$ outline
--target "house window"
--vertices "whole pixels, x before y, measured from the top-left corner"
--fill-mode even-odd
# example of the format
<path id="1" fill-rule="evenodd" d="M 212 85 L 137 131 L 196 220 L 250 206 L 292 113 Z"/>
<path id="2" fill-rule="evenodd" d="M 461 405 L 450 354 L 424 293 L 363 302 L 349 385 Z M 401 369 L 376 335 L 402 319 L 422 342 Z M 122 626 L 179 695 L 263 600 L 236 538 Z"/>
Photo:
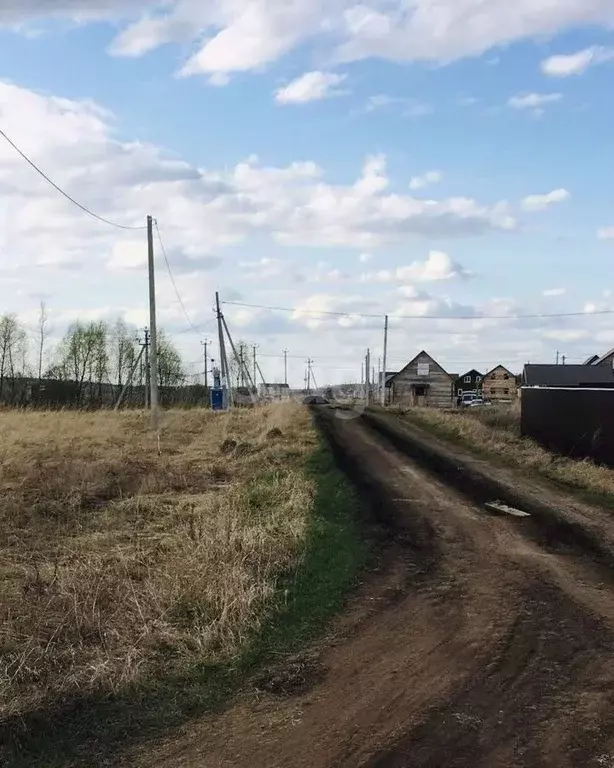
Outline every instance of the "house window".
<path id="1" fill-rule="evenodd" d="M 481 382 L 482 380 L 482 376 L 476 376 L 476 382 Z"/>
<path id="2" fill-rule="evenodd" d="M 457 392 L 458 395 L 461 396 L 463 395 L 463 389 L 461 388 L 459 388 Z"/>
<path id="3" fill-rule="evenodd" d="M 509 394 L 509 390 L 508 389 L 504 389 L 503 391 L 504 395 L 508 395 Z"/>
<path id="4" fill-rule="evenodd" d="M 509 376 L 508 374 L 504 374 L 503 379 L 505 380 L 509 380 Z"/>
<path id="5" fill-rule="evenodd" d="M 468 375 L 464 377 L 464 383 L 471 383 L 471 377 L 472 376 Z"/>

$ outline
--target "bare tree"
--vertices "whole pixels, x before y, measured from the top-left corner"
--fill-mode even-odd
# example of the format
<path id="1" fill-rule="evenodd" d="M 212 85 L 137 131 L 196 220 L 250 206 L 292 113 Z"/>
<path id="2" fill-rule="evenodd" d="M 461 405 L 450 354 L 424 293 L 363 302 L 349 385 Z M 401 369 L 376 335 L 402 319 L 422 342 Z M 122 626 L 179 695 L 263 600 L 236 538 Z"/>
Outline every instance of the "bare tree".
<path id="1" fill-rule="evenodd" d="M 158 343 L 158 379 L 160 387 L 178 386 L 184 383 L 186 378 L 182 360 L 180 354 L 172 342 L 166 335 L 161 328 L 158 332 L 157 345 Z"/>
<path id="2" fill-rule="evenodd" d="M 38 321 L 38 339 L 39 343 L 38 366 L 38 374 L 39 382 L 42 378 L 42 374 L 44 351 L 47 333 L 48 316 L 45 302 L 41 299 Z"/>
<path id="3" fill-rule="evenodd" d="M 139 354 L 138 342 L 134 333 L 130 331 L 127 325 L 123 319 L 118 319 L 115 324 L 110 334 L 110 371 L 112 380 L 121 386 L 127 380 Z"/>
<path id="4" fill-rule="evenodd" d="M 108 352 L 107 347 L 108 329 L 104 322 L 92 322 L 85 324 L 78 321 L 70 326 L 60 346 L 58 363 L 51 371 L 52 375 L 63 380 L 73 380 L 76 384 L 76 397 L 78 404 L 83 401 L 85 382 L 102 384 L 108 377 Z"/>
<path id="5" fill-rule="evenodd" d="M 27 334 L 14 314 L 0 315 L 0 398 L 5 396 L 6 384 L 9 383 L 12 398 L 15 394 L 16 388 L 16 378 L 24 376 L 25 372 L 27 349 Z"/>

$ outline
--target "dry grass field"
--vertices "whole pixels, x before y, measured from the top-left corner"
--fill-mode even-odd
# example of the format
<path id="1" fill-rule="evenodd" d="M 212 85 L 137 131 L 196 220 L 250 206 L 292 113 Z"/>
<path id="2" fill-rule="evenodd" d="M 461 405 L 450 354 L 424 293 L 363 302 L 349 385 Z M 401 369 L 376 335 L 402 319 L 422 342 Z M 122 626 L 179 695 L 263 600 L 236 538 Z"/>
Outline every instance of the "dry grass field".
<path id="1" fill-rule="evenodd" d="M 149 431 L 145 413 L 0 412 L 0 580 L 0 722 L 68 700 L 73 696 L 112 695 L 144 680 L 183 673 L 196 663 L 224 663 L 238 656 L 268 617 L 281 580 L 296 571 L 303 560 L 313 516 L 317 484 L 304 465 L 320 444 L 306 408 L 295 403 L 216 414 L 200 411 L 164 412 L 159 438 Z"/>
<path id="2" fill-rule="evenodd" d="M 551 453 L 531 440 L 520 436 L 520 404 L 511 406 L 505 406 L 448 411 L 424 408 L 404 412 L 405 417 L 446 437 L 457 441 L 469 448 L 524 470 L 538 474 L 546 478 L 601 498 L 601 500 L 614 504 L 614 470 L 596 464 L 589 460 L 573 460 Z"/>

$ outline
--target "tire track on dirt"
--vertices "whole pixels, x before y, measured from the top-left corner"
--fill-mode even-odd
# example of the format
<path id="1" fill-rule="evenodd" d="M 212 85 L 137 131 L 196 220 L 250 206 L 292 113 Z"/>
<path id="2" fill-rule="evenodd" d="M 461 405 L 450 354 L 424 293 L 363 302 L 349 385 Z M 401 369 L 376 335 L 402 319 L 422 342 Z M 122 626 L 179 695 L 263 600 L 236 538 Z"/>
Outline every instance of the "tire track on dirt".
<path id="1" fill-rule="evenodd" d="M 371 501 L 375 513 L 392 533 L 387 555 L 392 560 L 361 594 L 359 600 L 338 623 L 333 642 L 321 650 L 320 663 L 326 674 L 311 690 L 289 700 L 269 696 L 245 697 L 226 713 L 193 726 L 181 739 L 144 753 L 132 764 L 190 768 L 209 766 L 217 768 L 357 768 L 595 768 L 614 765 L 614 596 L 602 561 L 580 547 L 557 551 L 534 534 L 535 520 L 493 515 L 396 450 L 385 438 L 369 429 L 363 419 L 336 419 L 333 409 L 317 409 L 316 416 L 340 463 Z"/>

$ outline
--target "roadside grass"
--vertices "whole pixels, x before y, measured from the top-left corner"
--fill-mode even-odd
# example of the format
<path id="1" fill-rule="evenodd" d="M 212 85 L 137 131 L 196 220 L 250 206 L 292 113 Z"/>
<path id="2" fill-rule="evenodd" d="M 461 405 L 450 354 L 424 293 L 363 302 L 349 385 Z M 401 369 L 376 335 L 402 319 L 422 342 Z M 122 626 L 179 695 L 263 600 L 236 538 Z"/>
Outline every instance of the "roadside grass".
<path id="1" fill-rule="evenodd" d="M 359 501 L 312 425 L 308 410 L 296 403 L 217 414 L 183 411 L 166 413 L 159 441 L 148 432 L 146 414 L 2 413 L 0 418 L 3 440 L 0 449 L 0 522 L 3 534 L 0 549 L 0 576 L 6 586 L 0 597 L 0 743 L 4 743 L 7 766 L 105 765 L 130 742 L 151 736 L 222 705 L 256 666 L 273 654 L 291 652 L 319 631 L 341 606 L 367 555 L 358 523 Z"/>
<path id="2" fill-rule="evenodd" d="M 587 460 L 576 460 L 557 455 L 543 448 L 532 440 L 520 436 L 519 417 L 519 405 L 508 407 L 496 407 L 463 411 L 447 411 L 424 408 L 416 408 L 400 411 L 400 415 L 442 437 L 455 442 L 476 454 L 481 455 L 510 467 L 519 469 L 542 477 L 572 491 L 586 500 L 614 508 L 614 470 Z"/>

